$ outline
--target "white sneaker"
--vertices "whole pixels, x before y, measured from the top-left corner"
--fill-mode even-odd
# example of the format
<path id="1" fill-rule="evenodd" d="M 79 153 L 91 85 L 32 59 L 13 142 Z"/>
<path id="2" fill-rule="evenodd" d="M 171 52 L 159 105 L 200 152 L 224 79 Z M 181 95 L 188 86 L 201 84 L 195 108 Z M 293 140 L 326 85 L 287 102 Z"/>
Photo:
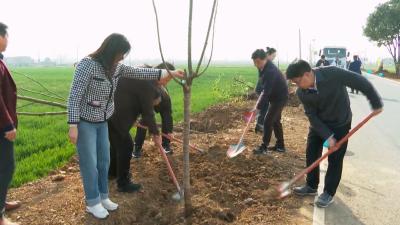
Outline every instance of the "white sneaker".
<path id="1" fill-rule="evenodd" d="M 110 211 L 114 211 L 118 209 L 118 204 L 117 204 L 113 202 L 108 198 L 107 199 L 101 200 L 101 203 L 104 208 Z"/>
<path id="2" fill-rule="evenodd" d="M 14 223 L 9 220 L 5 218 L 1 219 L 0 217 L 0 224 L 3 225 L 20 225 L 18 223 Z"/>
<path id="3" fill-rule="evenodd" d="M 88 206 L 86 207 L 86 211 L 91 214 L 96 218 L 101 219 L 105 219 L 109 214 L 107 210 L 105 209 L 101 203 L 99 203 L 93 206 Z"/>

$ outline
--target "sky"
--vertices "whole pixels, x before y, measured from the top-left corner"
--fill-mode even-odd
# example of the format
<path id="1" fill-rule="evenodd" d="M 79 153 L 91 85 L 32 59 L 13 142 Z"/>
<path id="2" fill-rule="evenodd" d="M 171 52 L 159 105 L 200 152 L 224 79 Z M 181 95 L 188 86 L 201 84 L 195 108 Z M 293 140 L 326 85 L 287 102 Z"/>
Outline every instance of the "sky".
<path id="1" fill-rule="evenodd" d="M 326 45 L 333 46 L 344 46 L 353 54 L 358 54 L 371 60 L 381 57 L 391 57 L 386 49 L 377 47 L 374 43 L 369 42 L 367 37 L 363 36 L 362 28 L 366 23 L 366 19 L 379 3 L 385 2 L 385 0 L 305 0 L 301 1 L 291 0 L 272 1 L 268 0 L 219 0 L 213 59 L 231 61 L 250 61 L 251 54 L 256 48 L 275 47 L 278 51 L 278 59 L 282 61 L 290 61 L 299 56 L 299 29 L 301 32 L 302 58 L 309 59 L 311 50 L 317 51 Z M 151 0 L 38 0 L 34 1 L 22 0 L 1 0 L 1 14 L 0 21 L 8 25 L 9 43 L 5 56 L 32 56 L 35 60 L 47 57 L 58 60 L 77 60 L 96 50 L 107 35 L 116 32 L 124 34 L 133 46 L 128 60 L 135 61 L 143 61 L 160 58 L 157 40 L 155 18 Z M 162 44 L 165 56 L 169 61 L 187 60 L 188 0 L 156 0 L 160 22 Z M 194 2 L 193 31 L 193 58 L 198 60 L 204 42 L 213 0 L 198 0 Z"/>

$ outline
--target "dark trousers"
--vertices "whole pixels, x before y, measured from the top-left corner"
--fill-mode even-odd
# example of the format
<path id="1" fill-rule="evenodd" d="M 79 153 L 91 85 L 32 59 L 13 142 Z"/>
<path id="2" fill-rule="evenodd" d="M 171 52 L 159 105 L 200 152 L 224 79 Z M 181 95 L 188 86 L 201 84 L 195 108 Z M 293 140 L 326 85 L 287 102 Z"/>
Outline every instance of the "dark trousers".
<path id="1" fill-rule="evenodd" d="M 269 103 L 267 103 L 259 112 L 257 116 L 257 126 L 262 127 L 263 127 L 264 121 L 264 119 L 268 110 L 269 106 Z"/>
<path id="2" fill-rule="evenodd" d="M 117 185 L 122 186 L 128 184 L 130 181 L 131 176 L 130 173 L 130 163 L 132 156 L 133 146 L 133 142 L 131 137 L 129 131 L 134 122 L 137 118 L 137 115 L 133 114 L 127 114 L 112 119 L 108 121 L 109 132 L 110 146 L 110 162 L 109 175 L 113 176 L 117 176 Z"/>
<path id="3" fill-rule="evenodd" d="M 141 128 L 138 127 L 136 132 L 135 141 L 135 145 L 140 149 L 141 149 L 144 143 L 147 132 L 147 129 Z M 170 142 L 171 141 L 167 138 L 163 136 L 162 137 L 162 146 L 164 147 L 169 146 Z M 165 135 L 166 134 L 171 132 L 165 132 L 163 128 L 162 131 Z"/>
<path id="4" fill-rule="evenodd" d="M 326 192 L 333 196 L 335 195 L 337 188 L 341 179 L 343 165 L 343 161 L 347 148 L 348 142 L 345 142 L 340 148 L 340 149 L 328 156 L 328 168 L 326 173 L 325 180 L 324 192 Z M 324 140 L 314 131 L 310 129 L 308 136 L 307 142 L 306 159 L 307 166 L 311 165 L 314 162 L 321 157 L 322 153 L 323 145 Z M 307 175 L 307 184 L 314 189 L 318 188 L 320 174 L 319 165 Z M 335 139 L 338 141 L 348 133 L 351 127 L 351 123 L 340 127 L 330 129 L 334 134 Z"/>
<path id="5" fill-rule="evenodd" d="M 4 213 L 5 204 L 8 188 L 11 182 L 13 175 L 15 167 L 13 142 L 8 141 L 5 137 L 4 139 L 4 133 L 0 138 L 0 218 L 2 218 Z"/>
<path id="6" fill-rule="evenodd" d="M 142 147 L 147 133 L 147 129 L 142 128 L 138 127 L 136 131 L 135 142 L 136 148 L 137 146 L 140 150 Z M 140 124 L 144 125 L 141 123 L 143 121 L 140 121 Z M 164 140 L 164 137 L 163 138 Z"/>
<path id="7" fill-rule="evenodd" d="M 272 135 L 272 131 L 274 131 L 277 141 L 275 145 L 275 146 L 280 148 L 284 148 L 284 143 L 283 130 L 281 120 L 281 116 L 283 109 L 287 102 L 287 99 L 284 100 L 276 102 L 270 102 L 269 107 L 264 119 L 264 126 L 263 141 L 264 145 L 268 146 Z"/>
<path id="8" fill-rule="evenodd" d="M 136 131 L 135 141 L 135 145 L 140 149 L 142 148 L 147 133 L 147 129 L 142 128 L 138 127 Z M 173 129 L 171 125 L 170 128 L 166 123 L 162 121 L 162 133 L 166 134 L 171 133 Z M 170 144 L 170 140 L 167 138 L 163 136 L 162 139 L 162 144 L 164 147 L 169 145 Z M 138 122 L 143 125 L 142 122 L 143 121 Z"/>
<path id="9" fill-rule="evenodd" d="M 162 133 L 167 134 L 172 133 L 173 131 L 173 125 L 172 112 L 171 101 L 168 96 L 167 100 L 165 97 L 162 101 L 164 101 L 157 106 L 155 106 L 155 111 L 159 113 L 160 113 L 162 126 Z M 140 148 L 142 148 L 146 135 L 147 131 L 146 129 L 140 128 L 138 127 L 136 132 L 135 141 L 135 145 Z M 167 138 L 163 136 L 162 139 L 162 143 L 163 147 L 169 146 L 170 142 L 171 141 Z M 142 120 L 139 123 L 143 125 Z"/>

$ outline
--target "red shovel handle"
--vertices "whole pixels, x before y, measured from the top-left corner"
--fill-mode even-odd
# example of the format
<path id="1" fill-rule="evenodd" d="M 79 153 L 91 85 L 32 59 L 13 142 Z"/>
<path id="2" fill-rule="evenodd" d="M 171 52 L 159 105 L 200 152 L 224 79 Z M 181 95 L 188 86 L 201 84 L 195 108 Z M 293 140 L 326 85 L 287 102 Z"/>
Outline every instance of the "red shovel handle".
<path id="1" fill-rule="evenodd" d="M 175 141 L 179 143 L 183 144 L 183 141 L 181 140 L 166 134 L 162 133 L 160 134 L 164 137 L 165 137 L 171 141 Z M 189 147 L 202 153 L 204 153 L 204 150 L 201 149 L 191 144 L 189 144 Z M 138 123 L 136 126 L 144 129 L 147 129 L 147 127 Z"/>
<path id="2" fill-rule="evenodd" d="M 158 146 L 160 152 L 167 166 L 167 167 L 170 177 L 171 178 L 179 193 L 181 193 L 181 189 L 178 181 L 177 180 L 175 175 L 170 164 L 168 157 L 167 157 L 165 152 L 162 146 Z"/>
<path id="3" fill-rule="evenodd" d="M 177 142 L 183 144 L 183 141 L 181 140 L 166 134 L 162 133 L 162 137 L 163 136 L 169 139 L 170 140 L 172 140 Z M 191 144 L 189 144 L 189 147 L 202 153 L 204 152 L 204 150 L 200 149 L 197 147 Z"/>

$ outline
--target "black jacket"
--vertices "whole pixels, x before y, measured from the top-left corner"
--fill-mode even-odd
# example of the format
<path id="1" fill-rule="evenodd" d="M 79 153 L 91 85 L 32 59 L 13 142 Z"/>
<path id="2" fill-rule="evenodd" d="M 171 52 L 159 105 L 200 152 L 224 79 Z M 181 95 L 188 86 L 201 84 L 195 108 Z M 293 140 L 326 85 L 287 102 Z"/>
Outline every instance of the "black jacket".
<path id="1" fill-rule="evenodd" d="M 362 74 L 361 70 L 362 62 L 360 60 L 356 60 L 352 62 L 349 65 L 349 70 L 356 73 L 361 74 Z"/>
<path id="2" fill-rule="evenodd" d="M 297 94 L 304 106 L 305 112 L 309 119 L 311 128 L 319 134 L 323 139 L 327 139 L 333 134 L 331 129 L 343 126 L 351 122 L 352 118 L 352 114 L 350 106 L 350 102 L 346 86 L 361 91 L 368 99 L 373 109 L 380 109 L 383 105 L 379 95 L 370 82 L 364 77 L 350 71 L 333 66 L 329 66 L 327 67 L 316 68 L 313 70 L 316 77 L 316 90 L 306 89 L 298 89 Z"/>
<path id="3" fill-rule="evenodd" d="M 329 61 L 321 59 L 320 58 L 317 62 L 316 67 L 325 66 L 329 66 L 330 65 Z"/>
<path id="4" fill-rule="evenodd" d="M 162 127 L 163 132 L 170 133 L 172 133 L 173 129 L 173 125 L 172 108 L 172 103 L 167 89 L 163 87 L 159 87 L 160 92 L 161 96 L 161 100 L 160 104 L 156 105 L 154 108 L 155 111 L 160 114 L 162 122 Z"/>
<path id="5" fill-rule="evenodd" d="M 287 101 L 288 97 L 288 89 L 287 82 L 284 76 L 276 66 L 270 61 L 268 61 L 260 73 L 262 78 L 263 90 L 262 96 L 260 101 L 257 106 L 257 109 L 261 110 L 266 103 L 271 102 Z"/>
<path id="6" fill-rule="evenodd" d="M 115 128 L 119 130 L 123 133 L 128 129 L 129 130 L 140 114 L 145 125 L 148 126 L 149 132 L 152 134 L 160 134 L 156 124 L 153 102 L 156 98 L 160 96 L 158 89 L 153 81 L 139 80 L 132 79 L 126 78 L 121 78 L 119 81 L 114 100 L 115 104 L 115 110 L 114 114 L 111 119 L 111 121 Z"/>

